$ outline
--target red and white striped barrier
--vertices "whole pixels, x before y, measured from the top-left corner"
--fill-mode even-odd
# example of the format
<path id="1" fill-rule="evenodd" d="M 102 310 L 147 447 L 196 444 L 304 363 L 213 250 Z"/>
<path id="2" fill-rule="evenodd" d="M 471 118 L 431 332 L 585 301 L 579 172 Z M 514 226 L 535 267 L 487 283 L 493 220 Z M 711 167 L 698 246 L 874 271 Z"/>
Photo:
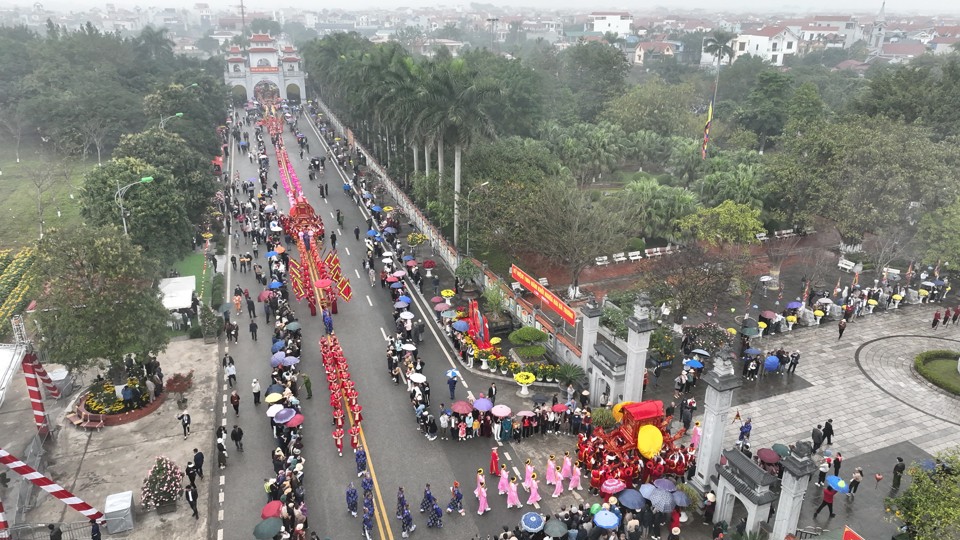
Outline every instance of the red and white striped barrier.
<path id="1" fill-rule="evenodd" d="M 71 508 L 79 512 L 88 519 L 100 520 L 104 517 L 102 513 L 57 484 L 52 480 L 10 454 L 0 447 L 0 462 L 27 480 L 56 498 Z"/>
<path id="2" fill-rule="evenodd" d="M 40 362 L 36 353 L 30 353 L 25 356 L 25 360 L 31 360 L 34 366 L 36 375 L 43 384 L 46 391 L 51 398 L 56 399 L 60 398 L 60 391 L 53 382 Z"/>
<path id="3" fill-rule="evenodd" d="M 9 526 L 6 519 L 2 502 L 0 499 L 0 540 L 6 540 L 10 538 L 9 531 Z"/>
<path id="4" fill-rule="evenodd" d="M 28 359 L 30 358 L 25 356 L 22 365 L 32 409 L 34 414 L 35 423 L 38 430 L 41 434 L 47 433 L 49 428 L 41 394 L 35 371 L 36 364 Z"/>

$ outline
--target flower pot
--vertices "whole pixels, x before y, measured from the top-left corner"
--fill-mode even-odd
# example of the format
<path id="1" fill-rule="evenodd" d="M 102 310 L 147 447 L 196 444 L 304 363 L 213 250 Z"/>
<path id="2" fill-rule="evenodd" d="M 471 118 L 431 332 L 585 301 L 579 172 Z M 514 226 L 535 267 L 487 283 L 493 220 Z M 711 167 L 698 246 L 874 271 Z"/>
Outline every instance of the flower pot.
<path id="1" fill-rule="evenodd" d="M 815 324 L 818 325 L 820 324 L 822 317 L 815 317 Z"/>
<path id="2" fill-rule="evenodd" d="M 488 370 L 489 368 L 486 358 L 482 358 L 481 361 L 481 369 L 484 370 Z"/>
<path id="3" fill-rule="evenodd" d="M 892 303 L 892 309 L 897 309 L 899 306 L 900 301 L 898 300 L 894 300 Z"/>
<path id="4" fill-rule="evenodd" d="M 539 382 L 541 382 L 545 379 L 543 378 L 545 377 L 537 375 L 536 380 Z"/>
<path id="5" fill-rule="evenodd" d="M 527 396 L 530 394 L 529 393 L 528 389 L 529 385 L 520 384 L 521 389 L 520 394 L 522 396 Z"/>
<path id="6" fill-rule="evenodd" d="M 869 305 L 867 306 L 868 310 L 867 313 L 871 315 L 874 311 L 875 306 L 873 305 Z"/>
<path id="7" fill-rule="evenodd" d="M 787 322 L 787 330 L 791 332 L 795 323 L 791 322 Z"/>
<path id="8" fill-rule="evenodd" d="M 427 268 L 425 277 L 432 277 L 431 269 L 429 268 Z"/>
<path id="9" fill-rule="evenodd" d="M 507 375 L 508 371 L 507 369 L 500 369 L 500 373 L 503 375 Z"/>
<path id="10" fill-rule="evenodd" d="M 175 512 L 177 509 L 177 504 L 176 500 L 171 502 L 159 504 L 156 508 L 158 514 L 166 514 Z"/>

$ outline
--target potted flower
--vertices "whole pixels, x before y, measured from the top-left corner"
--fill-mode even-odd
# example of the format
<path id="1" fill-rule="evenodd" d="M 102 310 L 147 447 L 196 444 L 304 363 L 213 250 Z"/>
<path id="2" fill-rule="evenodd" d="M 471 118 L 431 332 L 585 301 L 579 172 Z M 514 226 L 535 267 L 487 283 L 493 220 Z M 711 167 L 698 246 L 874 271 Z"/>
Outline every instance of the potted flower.
<path id="1" fill-rule="evenodd" d="M 498 367 L 502 375 L 508 375 L 509 363 L 508 359 L 504 357 L 500 357 L 497 362 Z"/>
<path id="2" fill-rule="evenodd" d="M 762 337 L 765 330 L 768 326 L 769 325 L 765 322 L 761 321 L 758 323 L 759 333 L 757 337 L 760 338 Z"/>
<path id="3" fill-rule="evenodd" d="M 544 379 L 544 371 L 543 364 L 539 363 L 535 363 L 533 367 L 533 372 L 538 382 L 542 382 Z"/>
<path id="4" fill-rule="evenodd" d="M 166 381 L 165 388 L 167 391 L 174 392 L 177 396 L 177 404 L 181 410 L 185 410 L 187 406 L 187 400 L 183 394 L 192 387 L 193 370 L 192 370 L 186 374 L 180 373 L 175 373 Z"/>
<path id="5" fill-rule="evenodd" d="M 521 390 L 520 395 L 525 396 L 529 395 L 528 388 L 534 381 L 536 377 L 534 374 L 528 371 L 522 371 L 514 375 L 514 380 L 521 386 Z"/>
<path id="6" fill-rule="evenodd" d="M 788 331 L 792 330 L 792 329 L 795 323 L 796 325 L 797 320 L 797 316 L 793 315 L 790 315 L 786 317 L 786 319 Z"/>
<path id="7" fill-rule="evenodd" d="M 897 309 L 899 305 L 903 298 L 903 296 L 899 294 L 894 294 L 892 297 L 893 309 Z"/>
<path id="8" fill-rule="evenodd" d="M 555 381 L 554 374 L 555 374 L 555 370 L 554 366 L 548 364 L 544 364 L 542 368 L 544 373 L 544 377 L 546 381 L 551 383 Z"/>
<path id="9" fill-rule="evenodd" d="M 873 314 L 874 310 L 878 304 L 877 300 L 873 299 L 869 299 L 867 302 L 868 308 L 868 314 Z"/>
<path id="10" fill-rule="evenodd" d="M 488 360 L 492 359 L 491 358 L 488 350 L 484 350 L 478 352 L 477 356 L 481 359 L 481 370 L 488 370 L 489 368 Z"/>
<path id="11" fill-rule="evenodd" d="M 824 316 L 824 312 L 818 309 L 814 311 L 815 320 L 815 324 L 819 325 L 823 316 Z"/>
<path id="12" fill-rule="evenodd" d="M 426 271 L 426 277 L 432 277 L 431 270 L 436 267 L 436 263 L 433 259 L 428 259 L 423 262 L 423 267 Z"/>
<path id="13" fill-rule="evenodd" d="M 517 362 L 508 362 L 508 371 L 510 375 L 514 375 L 520 371 L 522 366 Z M 503 359 L 506 360 L 506 358 Z"/>
<path id="14" fill-rule="evenodd" d="M 176 510 L 176 502 L 183 491 L 181 485 L 184 474 L 177 464 L 165 456 L 158 456 L 148 475 L 144 480 L 141 495 L 142 506 L 146 509 L 157 509 L 158 513 L 168 513 Z"/>

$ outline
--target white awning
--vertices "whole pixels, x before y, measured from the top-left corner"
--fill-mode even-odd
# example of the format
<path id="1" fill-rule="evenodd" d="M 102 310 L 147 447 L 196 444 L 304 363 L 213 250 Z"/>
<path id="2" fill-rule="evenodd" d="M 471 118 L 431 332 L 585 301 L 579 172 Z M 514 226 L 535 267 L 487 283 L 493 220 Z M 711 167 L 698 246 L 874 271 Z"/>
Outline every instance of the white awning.
<path id="1" fill-rule="evenodd" d="M 159 286 L 162 296 L 162 302 L 165 308 L 169 310 L 176 310 L 190 307 L 192 302 L 192 295 L 195 290 L 196 284 L 196 278 L 192 276 L 168 278 L 161 280 Z"/>

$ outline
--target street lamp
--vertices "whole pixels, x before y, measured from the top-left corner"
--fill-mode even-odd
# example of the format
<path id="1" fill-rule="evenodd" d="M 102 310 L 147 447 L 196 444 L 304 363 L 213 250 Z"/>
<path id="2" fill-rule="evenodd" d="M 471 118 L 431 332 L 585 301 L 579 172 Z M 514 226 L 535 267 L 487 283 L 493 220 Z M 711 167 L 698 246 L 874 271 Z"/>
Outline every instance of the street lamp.
<path id="1" fill-rule="evenodd" d="M 125 211 L 123 205 L 123 198 L 128 190 L 136 185 L 149 183 L 153 182 L 154 178 L 150 176 L 144 177 L 137 181 L 119 188 L 119 182 L 117 181 L 118 188 L 115 194 L 115 201 L 119 208 L 122 220 L 124 232 L 124 235 L 128 235 L 128 230 Z"/>
<path id="2" fill-rule="evenodd" d="M 161 119 L 159 123 L 159 129 L 163 130 L 166 122 L 167 121 L 174 118 L 181 118 L 185 115 L 181 112 L 179 112 L 175 114 Z"/>
<path id="3" fill-rule="evenodd" d="M 470 254 L 470 209 L 471 211 L 470 202 L 470 198 L 474 190 L 487 186 L 491 182 L 487 181 L 479 185 L 469 189 L 466 199 L 467 206 L 466 229 L 466 255 L 469 256 Z"/>

